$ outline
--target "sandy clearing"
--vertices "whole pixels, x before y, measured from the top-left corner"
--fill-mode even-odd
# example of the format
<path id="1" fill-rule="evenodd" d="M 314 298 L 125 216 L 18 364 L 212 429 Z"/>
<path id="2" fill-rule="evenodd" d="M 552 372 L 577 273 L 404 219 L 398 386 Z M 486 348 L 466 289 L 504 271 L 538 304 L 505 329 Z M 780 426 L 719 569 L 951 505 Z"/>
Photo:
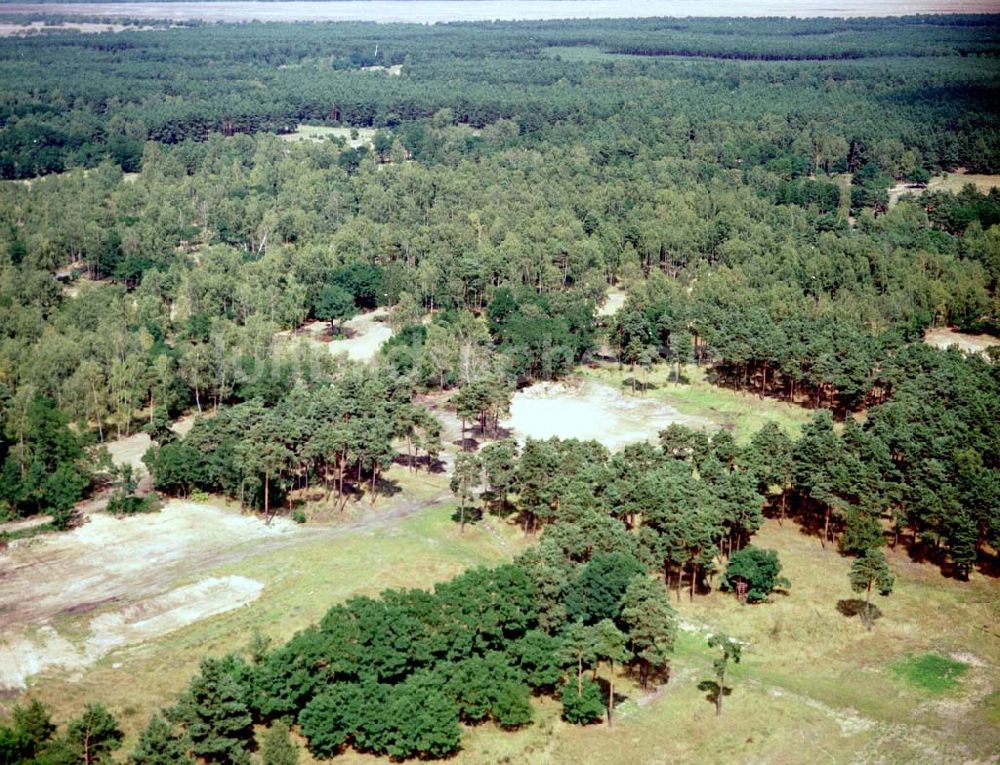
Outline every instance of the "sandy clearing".
<path id="1" fill-rule="evenodd" d="M 90 514 L 88 522 L 69 532 L 27 540 L 16 540 L 0 558 L 0 639 L 10 628 L 43 623 L 56 616 L 92 610 L 112 602 L 126 603 L 159 594 L 176 578 L 215 564 L 237 548 L 299 533 L 300 527 L 284 518 L 275 518 L 269 526 L 256 517 L 243 516 L 206 504 L 173 500 L 161 512 L 120 519 L 100 513 Z"/>
<path id="2" fill-rule="evenodd" d="M 696 428 L 714 428 L 715 424 L 705 418 L 682 414 L 661 400 L 628 395 L 600 382 L 588 380 L 578 384 L 564 382 L 535 384 L 516 393 L 512 401 L 510 417 L 502 423 L 522 442 L 528 437 L 543 439 L 555 436 L 563 438 L 595 439 L 614 451 L 635 441 L 656 441 L 659 431 L 674 423 Z"/>
<path id="3" fill-rule="evenodd" d="M 626 293 L 617 287 L 612 286 L 608 288 L 607 297 L 604 303 L 597 308 L 597 315 L 600 317 L 606 317 L 615 315 L 623 307 L 627 297 Z"/>
<path id="4" fill-rule="evenodd" d="M 366 516 L 336 526 L 303 526 L 277 516 L 268 526 L 256 516 L 244 516 L 207 504 L 173 500 L 160 513 L 119 519 L 95 512 L 82 527 L 62 534 L 15 541 L 0 557 L 0 686 L 21 687 L 25 678 L 47 669 L 78 670 L 116 648 L 137 643 L 250 602 L 260 595 L 264 585 L 242 577 L 208 578 L 189 584 L 192 575 L 289 546 L 349 535 L 379 532 L 422 510 L 453 501 L 449 491 L 426 500 L 403 499 Z M 74 626 L 90 615 L 82 645 L 75 645 L 55 629 L 71 619 Z"/>
<path id="5" fill-rule="evenodd" d="M 950 328 L 931 328 L 925 333 L 924 340 L 928 344 L 941 349 L 946 349 L 953 346 L 964 352 L 985 354 L 986 349 L 992 346 L 1000 346 L 1000 338 L 983 334 L 978 335 L 963 333 Z"/>
<path id="6" fill-rule="evenodd" d="M 110 32 L 114 33 L 124 31 L 143 31 L 155 29 L 156 27 L 146 25 L 140 26 L 132 26 L 111 22 L 96 23 L 90 22 L 67 21 L 56 23 L 48 23 L 40 21 L 17 23 L 4 22 L 0 23 L 0 37 L 24 36 L 74 31 L 87 34 Z"/>
<path id="7" fill-rule="evenodd" d="M 900 183 L 888 190 L 889 202 L 890 207 L 896 204 L 901 197 L 906 194 L 913 194 L 917 196 L 930 192 L 941 191 L 959 192 L 967 184 L 973 184 L 979 192 L 984 194 L 989 193 L 992 188 L 1000 188 L 1000 175 L 974 174 L 966 173 L 963 168 L 959 168 L 956 172 L 932 178 L 925 188 L 913 187 L 905 183 Z"/>
<path id="8" fill-rule="evenodd" d="M 0 636 L 0 688 L 24 688 L 31 676 L 53 669 L 68 671 L 82 670 L 120 647 L 153 639 L 199 620 L 227 612 L 256 600 L 264 589 L 262 583 L 240 576 L 206 578 L 194 584 L 177 588 L 163 595 L 113 611 L 100 614 L 90 621 L 89 634 L 81 648 L 75 646 L 50 625 L 44 625 L 33 633 L 28 630 Z"/>
<path id="9" fill-rule="evenodd" d="M 400 76 L 402 71 L 402 64 L 397 64 L 386 67 L 379 65 L 369 66 L 360 68 L 362 71 L 379 72 L 385 72 L 389 76 Z"/>
<path id="10" fill-rule="evenodd" d="M 108 450 L 114 464 L 119 467 L 126 464 L 130 464 L 138 475 L 144 475 L 148 472 L 142 458 L 148 450 L 152 444 L 151 438 L 145 432 L 139 432 L 127 437 L 107 441 L 103 444 Z M 183 437 L 191 430 L 197 417 L 206 415 L 191 413 L 181 417 L 171 424 L 170 429 L 179 436 Z"/>
<path id="11" fill-rule="evenodd" d="M 356 149 L 363 145 L 371 145 L 376 131 L 372 128 L 358 128 L 308 125 L 300 125 L 294 132 L 278 135 L 281 140 L 293 142 L 304 141 L 315 141 L 320 142 L 329 137 L 339 137 L 344 139 L 349 146 Z M 351 138 L 352 130 L 357 132 L 357 138 Z"/>
<path id="12" fill-rule="evenodd" d="M 145 465 L 142 461 L 142 457 L 150 447 L 152 442 L 149 435 L 145 433 L 136 433 L 131 436 L 105 442 L 105 446 L 111 456 L 112 461 L 118 468 L 126 464 L 131 465 L 136 473 L 143 475 L 147 472 Z"/>
<path id="13" fill-rule="evenodd" d="M 344 327 L 352 334 L 349 338 L 334 340 L 328 343 L 328 349 L 331 354 L 346 353 L 351 360 L 367 361 L 374 357 L 383 344 L 392 337 L 393 331 L 384 321 L 388 316 L 388 312 L 382 308 L 374 311 L 361 314 L 345 323 Z"/>

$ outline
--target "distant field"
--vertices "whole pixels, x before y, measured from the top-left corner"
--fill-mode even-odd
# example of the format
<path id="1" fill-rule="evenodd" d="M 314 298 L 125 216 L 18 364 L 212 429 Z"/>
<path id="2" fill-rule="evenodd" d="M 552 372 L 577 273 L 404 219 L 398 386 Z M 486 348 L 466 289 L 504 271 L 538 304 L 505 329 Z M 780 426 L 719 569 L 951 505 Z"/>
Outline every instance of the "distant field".
<path id="1" fill-rule="evenodd" d="M 961 170 L 932 178 L 925 188 L 912 188 L 907 184 L 898 184 L 889 190 L 889 203 L 892 207 L 903 195 L 910 194 L 917 196 L 930 192 L 941 191 L 957 193 L 968 184 L 972 184 L 980 193 L 988 194 L 992 188 L 1000 188 L 1000 175 L 968 174 Z"/>
<path id="2" fill-rule="evenodd" d="M 376 131 L 371 128 L 358 128 L 323 126 L 306 125 L 301 125 L 293 132 L 279 136 L 282 140 L 291 141 L 322 141 L 328 138 L 343 137 L 347 143 L 354 148 L 371 143 Z M 358 138 L 352 138 L 351 134 L 352 130 L 357 130 Z"/>

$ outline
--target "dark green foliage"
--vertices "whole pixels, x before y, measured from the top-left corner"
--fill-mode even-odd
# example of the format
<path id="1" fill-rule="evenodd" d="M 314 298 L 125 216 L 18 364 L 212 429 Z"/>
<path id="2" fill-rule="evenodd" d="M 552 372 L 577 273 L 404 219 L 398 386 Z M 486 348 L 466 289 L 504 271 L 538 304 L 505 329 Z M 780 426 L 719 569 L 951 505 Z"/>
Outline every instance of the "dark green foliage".
<path id="1" fill-rule="evenodd" d="M 312 311 L 316 318 L 333 323 L 351 318 L 356 313 L 355 298 L 353 293 L 338 284 L 324 286 L 321 290 Z"/>
<path id="2" fill-rule="evenodd" d="M 583 678 L 581 689 L 579 693 L 576 683 L 570 682 L 563 686 L 561 697 L 563 719 L 572 724 L 591 724 L 601 720 L 605 712 L 605 707 L 600 687 L 597 683 L 588 678 Z"/>
<path id="3" fill-rule="evenodd" d="M 190 744 L 186 737 L 175 731 L 174 726 L 159 714 L 155 714 L 141 735 L 135 748 L 128 757 L 128 765 L 194 765 L 196 760 L 189 754 Z"/>
<path id="4" fill-rule="evenodd" d="M 50 715 L 44 705 L 36 699 L 32 699 L 25 705 L 15 705 L 12 711 L 12 727 L 0 726 L 0 762 L 4 765 L 17 765 L 30 762 L 43 751 L 52 738 L 57 726 L 52 724 Z"/>
<path id="5" fill-rule="evenodd" d="M 775 588 L 786 588 L 791 585 L 786 578 L 780 576 L 781 566 L 776 551 L 751 547 L 747 547 L 733 554 L 729 561 L 722 579 L 721 588 L 727 591 L 736 591 L 738 583 L 746 584 L 746 600 L 752 603 L 766 601 Z"/>
<path id="6" fill-rule="evenodd" d="M 193 679 L 188 689 L 180 698 L 176 706 L 166 711 L 170 720 L 183 726 L 191 742 L 191 752 L 208 762 L 223 765 L 241 765 L 249 761 L 248 747 L 253 738 L 252 718 L 247 702 L 247 690 L 244 685 L 245 667 L 232 656 L 221 659 L 206 658 L 202 661 L 199 675 Z"/>
<path id="7" fill-rule="evenodd" d="M 85 765 L 98 765 L 111 762 L 112 753 L 121 746 L 124 735 L 113 715 L 102 704 L 87 704 L 81 717 L 70 722 L 61 747 L 65 753 L 73 752 L 75 762 L 81 762 Z"/>
<path id="8" fill-rule="evenodd" d="M 620 614 L 622 598 L 630 582 L 635 576 L 644 572 L 642 565 L 633 557 L 619 553 L 595 555 L 580 571 L 575 581 L 571 584 L 567 594 L 567 609 L 570 619 L 582 621 L 586 624 L 594 624 L 605 619 L 617 620 Z"/>

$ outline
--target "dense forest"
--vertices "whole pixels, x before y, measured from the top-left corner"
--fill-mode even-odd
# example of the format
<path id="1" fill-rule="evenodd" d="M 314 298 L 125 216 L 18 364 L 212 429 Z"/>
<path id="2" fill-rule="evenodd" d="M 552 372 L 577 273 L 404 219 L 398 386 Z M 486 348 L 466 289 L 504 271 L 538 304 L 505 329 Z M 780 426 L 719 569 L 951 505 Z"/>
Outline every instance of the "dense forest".
<path id="1" fill-rule="evenodd" d="M 438 392 L 485 444 L 457 454 L 450 483 L 465 510 L 516 520 L 538 543 L 507 566 L 473 570 L 434 588 L 350 599 L 286 644 L 206 661 L 181 699 L 151 721 L 129 762 L 247 762 L 255 724 L 268 724 L 280 749 L 292 724 L 321 758 L 349 747 L 399 758 L 448 756 L 460 746 L 460 724 L 530 725 L 533 696 L 557 697 L 567 722 L 613 720 L 615 667 L 647 679 L 667 676 L 676 626 L 671 600 L 722 586 L 761 601 L 780 583 L 778 557 L 751 544 L 765 516 L 792 521 L 854 559 L 852 587 L 891 591 L 881 547 L 902 545 L 962 580 L 1000 550 L 1000 355 L 935 350 L 922 341 L 930 326 L 1000 333 L 1000 192 L 925 190 L 933 175 L 1000 172 L 1000 18 L 956 15 L 864 20 L 637 20 L 433 25 L 259 24 L 0 40 L 0 299 L 0 521 L 47 514 L 58 529 L 73 525 L 75 504 L 110 480 L 99 444 L 143 430 L 153 438 L 145 462 L 162 494 L 219 493 L 266 516 L 292 511 L 295 491 L 321 485 L 333 505 L 376 496 L 394 460 L 420 470 L 442 469 L 442 424 L 420 398 Z M 679 382 L 690 365 L 705 367 L 713 384 L 816 409 L 798 439 L 769 424 L 747 443 L 677 427 L 613 455 L 595 441 L 507 441 L 498 426 L 518 386 L 571 375 L 580 363 L 670 367 Z M 79 763 L 81 741 L 100 741 L 90 762 L 102 762 L 123 738 L 106 709 L 95 704 L 60 734 L 40 706 L 21 707 L 0 734 L 0 762 Z M 368 365 L 282 338 L 311 319 L 331 326 L 375 308 L 386 309 L 395 334 Z M 612 284 L 628 294 L 615 316 L 596 312 Z M 288 140 L 301 124 L 346 129 L 311 140 Z M 184 437 L 168 427 L 183 412 L 205 414 Z M 888 190 L 899 182 L 911 191 L 891 204 Z"/>

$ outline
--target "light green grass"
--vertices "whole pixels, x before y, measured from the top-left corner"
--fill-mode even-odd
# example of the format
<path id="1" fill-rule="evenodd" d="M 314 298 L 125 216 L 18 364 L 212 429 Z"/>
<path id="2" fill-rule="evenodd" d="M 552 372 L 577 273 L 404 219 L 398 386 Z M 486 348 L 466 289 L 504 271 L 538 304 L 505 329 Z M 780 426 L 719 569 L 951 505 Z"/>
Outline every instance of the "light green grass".
<path id="1" fill-rule="evenodd" d="M 959 679 L 968 671 L 968 666 L 960 661 L 931 653 L 917 656 L 911 656 L 893 664 L 891 668 L 895 676 L 911 685 L 933 693 L 942 693 L 952 691 L 959 687 Z"/>
<path id="2" fill-rule="evenodd" d="M 642 383 L 656 387 L 643 393 L 632 394 L 630 381 L 633 376 L 630 367 L 619 368 L 617 364 L 609 364 L 596 368 L 581 368 L 582 376 L 603 382 L 622 391 L 623 395 L 637 395 L 661 399 L 684 414 L 704 417 L 732 431 L 734 437 L 740 445 L 747 443 L 752 435 L 769 421 L 775 421 L 789 436 L 798 437 L 804 424 L 810 420 L 812 412 L 802 407 L 768 398 L 762 399 L 756 395 L 737 392 L 713 385 L 707 381 L 705 368 L 688 365 L 682 369 L 682 384 L 673 383 L 673 367 L 665 364 L 656 365 L 647 373 L 639 370 L 636 375 Z"/>

